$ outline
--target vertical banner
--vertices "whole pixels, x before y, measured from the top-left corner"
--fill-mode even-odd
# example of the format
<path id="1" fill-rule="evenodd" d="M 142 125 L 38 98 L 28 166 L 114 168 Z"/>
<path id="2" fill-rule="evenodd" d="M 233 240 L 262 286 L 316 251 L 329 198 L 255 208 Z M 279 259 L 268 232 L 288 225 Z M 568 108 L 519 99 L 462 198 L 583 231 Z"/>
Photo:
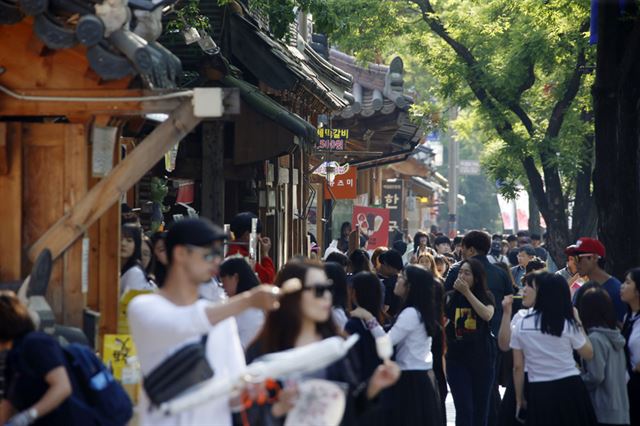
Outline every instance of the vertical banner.
<path id="1" fill-rule="evenodd" d="M 515 201 L 516 209 L 516 216 L 517 220 L 518 230 L 524 231 L 529 229 L 529 196 L 527 191 L 522 190 L 518 192 L 518 196 Z"/>
<path id="2" fill-rule="evenodd" d="M 498 193 L 497 198 L 500 210 L 504 230 L 515 230 L 515 225 L 513 211 L 513 201 L 508 200 Z"/>
<path id="3" fill-rule="evenodd" d="M 359 206 L 353 206 L 352 227 L 358 225 L 362 235 L 368 238 L 365 248 L 367 250 L 373 250 L 378 247 L 384 246 L 388 246 L 389 228 L 389 210 L 382 208 L 375 208 Z"/>
<path id="4" fill-rule="evenodd" d="M 394 228 L 401 230 L 402 225 L 404 218 L 404 180 L 395 180 L 393 181 L 384 181 L 382 184 L 382 200 L 384 208 L 389 211 L 389 229 L 391 233 Z"/>

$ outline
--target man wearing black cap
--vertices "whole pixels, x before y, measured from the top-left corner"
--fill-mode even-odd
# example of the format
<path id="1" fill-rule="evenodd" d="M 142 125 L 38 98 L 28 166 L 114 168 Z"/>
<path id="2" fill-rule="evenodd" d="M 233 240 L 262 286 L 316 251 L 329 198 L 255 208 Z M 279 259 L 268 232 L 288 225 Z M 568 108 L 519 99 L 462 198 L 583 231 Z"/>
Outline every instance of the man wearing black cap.
<path id="1" fill-rule="evenodd" d="M 403 262 L 401 254 L 397 251 L 392 249 L 383 253 L 379 256 L 380 268 L 379 272 L 385 288 L 384 301 L 385 305 L 390 306 L 387 313 L 393 317 L 397 314 L 401 304 L 401 299 L 394 292 L 395 287 L 398 275 L 403 268 Z"/>
<path id="2" fill-rule="evenodd" d="M 131 301 L 128 310 L 129 325 L 137 351 L 143 375 L 147 376 L 169 356 L 185 344 L 196 342 L 207 334 L 206 357 L 217 377 L 233 377 L 241 372 L 246 363 L 238 336 L 236 324 L 230 317 L 250 308 L 270 310 L 278 306 L 279 289 L 271 286 L 260 286 L 232 298 L 223 304 L 215 304 L 197 297 L 200 284 L 209 280 L 213 272 L 213 259 L 219 252 L 224 235 L 220 228 L 203 219 L 186 219 L 176 223 L 169 231 L 166 240 L 166 245 L 169 268 L 164 285 L 158 293 L 138 296 Z M 148 399 L 143 391 L 141 402 L 141 424 L 166 425 L 209 424 L 215 419 L 216 424 L 231 425 L 231 415 L 227 397 L 217 398 L 203 405 L 173 416 L 165 416 L 157 410 L 150 410 Z"/>
<path id="3" fill-rule="evenodd" d="M 227 256 L 239 254 L 245 257 L 249 257 L 249 244 L 252 224 L 252 220 L 258 217 L 250 212 L 243 212 L 236 215 L 230 223 L 230 228 L 235 238 L 228 248 Z M 275 277 L 275 268 L 272 260 L 268 254 L 271 247 L 271 240 L 267 237 L 261 237 L 262 227 L 260 221 L 258 220 L 256 232 L 260 246 L 260 251 L 262 256 L 259 263 L 256 258 L 255 271 L 257 273 L 261 283 L 273 284 Z"/>

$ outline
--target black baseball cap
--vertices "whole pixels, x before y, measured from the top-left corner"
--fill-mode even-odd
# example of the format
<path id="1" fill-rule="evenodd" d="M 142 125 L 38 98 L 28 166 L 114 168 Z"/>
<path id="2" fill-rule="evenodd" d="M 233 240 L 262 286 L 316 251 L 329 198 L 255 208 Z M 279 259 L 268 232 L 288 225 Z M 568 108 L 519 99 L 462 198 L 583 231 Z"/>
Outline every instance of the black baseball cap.
<path id="1" fill-rule="evenodd" d="M 227 236 L 222 228 L 214 224 L 206 218 L 187 218 L 174 223 L 168 231 L 165 243 L 167 251 L 170 254 L 175 246 L 180 245 L 187 245 L 205 247 L 211 246 L 216 241 L 225 240 Z"/>
<path id="2" fill-rule="evenodd" d="M 241 212 L 234 217 L 230 223 L 230 231 L 234 234 L 235 238 L 240 238 L 246 232 L 251 232 L 252 220 L 258 216 L 250 212 Z M 260 220 L 258 220 L 256 232 L 261 234 L 262 228 Z"/>

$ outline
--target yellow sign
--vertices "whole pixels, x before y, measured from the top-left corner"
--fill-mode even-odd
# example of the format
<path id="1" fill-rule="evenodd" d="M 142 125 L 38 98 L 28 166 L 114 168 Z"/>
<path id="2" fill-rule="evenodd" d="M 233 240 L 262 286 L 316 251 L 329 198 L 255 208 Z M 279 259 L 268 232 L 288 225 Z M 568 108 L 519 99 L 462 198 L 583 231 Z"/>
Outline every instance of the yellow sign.
<path id="1" fill-rule="evenodd" d="M 118 305 L 118 317 L 117 330 L 119 334 L 129 334 L 129 327 L 128 323 L 127 314 L 128 306 L 132 299 L 137 296 L 143 294 L 150 294 L 154 291 L 146 290 L 129 290 L 120 298 Z"/>
<path id="2" fill-rule="evenodd" d="M 103 361 L 106 365 L 110 365 L 113 371 L 113 375 L 117 380 L 122 381 L 122 372 L 127 363 L 128 358 L 136 355 L 136 350 L 131 336 L 127 334 L 104 334 L 103 355 Z"/>

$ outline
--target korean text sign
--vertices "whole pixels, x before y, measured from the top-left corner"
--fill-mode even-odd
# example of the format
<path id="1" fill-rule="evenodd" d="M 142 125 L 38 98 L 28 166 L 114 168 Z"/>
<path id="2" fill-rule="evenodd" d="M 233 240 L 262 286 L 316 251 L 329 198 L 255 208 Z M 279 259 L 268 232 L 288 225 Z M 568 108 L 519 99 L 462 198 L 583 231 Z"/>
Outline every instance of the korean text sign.
<path id="1" fill-rule="evenodd" d="M 357 180 L 357 167 L 350 166 L 347 172 L 343 174 L 335 176 L 333 184 L 331 187 L 331 191 L 335 199 L 355 199 L 357 196 L 357 188 L 356 184 Z M 325 179 L 324 196 L 325 199 L 331 199 L 331 194 L 329 193 L 327 181 Z"/>
<path id="2" fill-rule="evenodd" d="M 390 228 L 396 227 L 395 228 L 400 229 L 404 219 L 404 182 L 401 180 L 396 180 L 391 182 L 387 181 L 383 182 L 382 187 L 382 202 L 385 209 L 389 210 L 390 218 Z"/>

